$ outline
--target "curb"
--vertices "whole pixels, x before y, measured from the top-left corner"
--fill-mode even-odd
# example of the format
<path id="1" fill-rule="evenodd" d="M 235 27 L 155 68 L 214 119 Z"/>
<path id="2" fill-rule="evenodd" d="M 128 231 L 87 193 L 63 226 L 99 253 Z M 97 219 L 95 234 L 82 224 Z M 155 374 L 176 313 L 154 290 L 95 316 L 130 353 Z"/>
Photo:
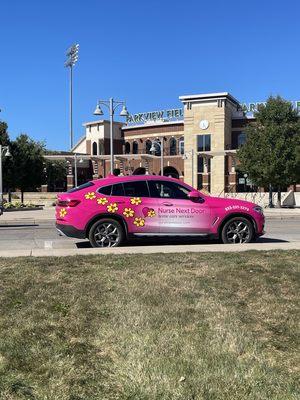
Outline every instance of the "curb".
<path id="1" fill-rule="evenodd" d="M 85 255 L 102 255 L 145 254 L 159 254 L 192 253 L 197 253 L 216 252 L 225 253 L 252 251 L 289 250 L 300 250 L 300 243 L 296 242 L 289 242 L 287 243 L 255 243 L 231 245 L 221 244 L 202 245 L 200 244 L 180 246 L 173 245 L 161 246 L 145 246 L 125 247 L 98 249 L 100 248 L 70 249 L 38 249 L 36 248 L 27 250 L 7 251 L 0 251 L 0 257 L 5 257 L 9 258 L 16 257 L 61 257 Z"/>

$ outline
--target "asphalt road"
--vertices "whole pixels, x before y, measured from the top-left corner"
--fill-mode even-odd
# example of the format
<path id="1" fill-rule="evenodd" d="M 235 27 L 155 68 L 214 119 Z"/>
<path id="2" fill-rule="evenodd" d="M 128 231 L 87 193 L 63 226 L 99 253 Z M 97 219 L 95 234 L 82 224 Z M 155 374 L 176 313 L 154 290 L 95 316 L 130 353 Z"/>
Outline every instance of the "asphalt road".
<path id="1" fill-rule="evenodd" d="M 0 225 L 0 251 L 4 250 L 8 251 L 28 249 L 67 249 L 86 248 L 90 247 L 89 242 L 85 240 L 67 238 L 58 236 L 52 221 L 47 221 L 36 223 L 31 222 L 15 223 L 13 222 Z M 284 220 L 272 218 L 266 220 L 266 234 L 258 240 L 261 243 L 275 243 L 298 242 L 300 245 L 300 216 L 293 218 L 288 218 Z M 202 242 L 206 244 L 213 243 L 206 240 L 196 239 L 184 239 L 180 238 L 172 239 L 165 239 L 159 238 L 159 242 L 156 238 L 150 239 L 143 238 L 131 242 L 127 245 L 134 246 L 144 245 L 142 246 L 177 244 L 183 246 L 186 244 L 194 244 Z"/>

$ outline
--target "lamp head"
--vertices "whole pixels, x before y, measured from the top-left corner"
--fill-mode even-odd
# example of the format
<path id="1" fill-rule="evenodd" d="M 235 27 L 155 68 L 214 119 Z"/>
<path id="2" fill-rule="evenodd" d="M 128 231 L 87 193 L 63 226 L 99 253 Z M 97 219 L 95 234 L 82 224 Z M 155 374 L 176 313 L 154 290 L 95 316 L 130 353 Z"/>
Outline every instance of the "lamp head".
<path id="1" fill-rule="evenodd" d="M 125 105 L 124 105 L 120 113 L 120 117 L 121 116 L 127 117 L 129 114 L 127 109 Z"/>
<path id="2" fill-rule="evenodd" d="M 103 112 L 99 104 L 98 103 L 94 112 L 94 115 L 103 115 Z"/>
<path id="3" fill-rule="evenodd" d="M 5 157 L 11 157 L 11 154 L 9 149 L 8 147 L 5 153 Z"/>

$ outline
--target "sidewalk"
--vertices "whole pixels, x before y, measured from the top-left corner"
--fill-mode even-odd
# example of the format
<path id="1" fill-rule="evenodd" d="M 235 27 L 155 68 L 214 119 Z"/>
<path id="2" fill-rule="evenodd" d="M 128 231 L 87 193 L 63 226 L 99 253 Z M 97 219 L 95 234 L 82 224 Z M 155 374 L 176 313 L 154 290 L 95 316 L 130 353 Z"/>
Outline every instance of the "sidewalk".
<path id="1" fill-rule="evenodd" d="M 282 250 L 300 250 L 300 242 L 288 242 L 286 243 L 260 243 L 238 244 L 234 245 L 228 244 L 195 244 L 180 246 L 176 245 L 156 246 L 140 246 L 109 248 L 86 248 L 44 249 L 23 249 L 11 251 L 7 250 L 0 250 L 0 257 L 20 257 L 24 256 L 43 257 L 51 257 L 55 256 L 60 257 L 84 255 L 104 255 L 113 254 L 117 255 L 124 254 L 145 254 L 162 253 L 167 254 L 195 252 L 197 253 L 210 252 L 242 252 L 252 250 L 259 251 Z"/>
<path id="2" fill-rule="evenodd" d="M 55 222 L 55 207 L 49 207 L 42 210 L 32 211 L 17 211 L 5 212 L 0 218 L 0 224 L 8 224 L 12 222 L 26 223 L 49 222 Z M 292 209 L 281 208 L 281 209 L 274 208 L 272 209 L 264 209 L 264 213 L 267 218 L 286 219 L 298 217 L 300 218 L 300 208 Z"/>

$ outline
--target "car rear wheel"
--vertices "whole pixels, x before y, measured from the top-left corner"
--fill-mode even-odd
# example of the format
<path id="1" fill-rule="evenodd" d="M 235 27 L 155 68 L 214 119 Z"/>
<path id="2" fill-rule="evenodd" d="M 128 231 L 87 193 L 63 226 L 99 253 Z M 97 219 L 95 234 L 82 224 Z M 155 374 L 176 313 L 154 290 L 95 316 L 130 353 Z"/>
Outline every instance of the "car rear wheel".
<path id="1" fill-rule="evenodd" d="M 95 222 L 92 226 L 89 233 L 89 238 L 90 242 L 93 247 L 116 247 L 120 245 L 124 239 L 124 231 L 120 223 L 112 219 L 103 219 Z"/>
<path id="2" fill-rule="evenodd" d="M 241 217 L 234 217 L 225 223 L 224 228 L 223 226 L 221 235 L 223 243 L 231 244 L 244 243 L 249 243 L 253 239 L 254 235 L 254 231 L 252 223 L 248 219 Z"/>

